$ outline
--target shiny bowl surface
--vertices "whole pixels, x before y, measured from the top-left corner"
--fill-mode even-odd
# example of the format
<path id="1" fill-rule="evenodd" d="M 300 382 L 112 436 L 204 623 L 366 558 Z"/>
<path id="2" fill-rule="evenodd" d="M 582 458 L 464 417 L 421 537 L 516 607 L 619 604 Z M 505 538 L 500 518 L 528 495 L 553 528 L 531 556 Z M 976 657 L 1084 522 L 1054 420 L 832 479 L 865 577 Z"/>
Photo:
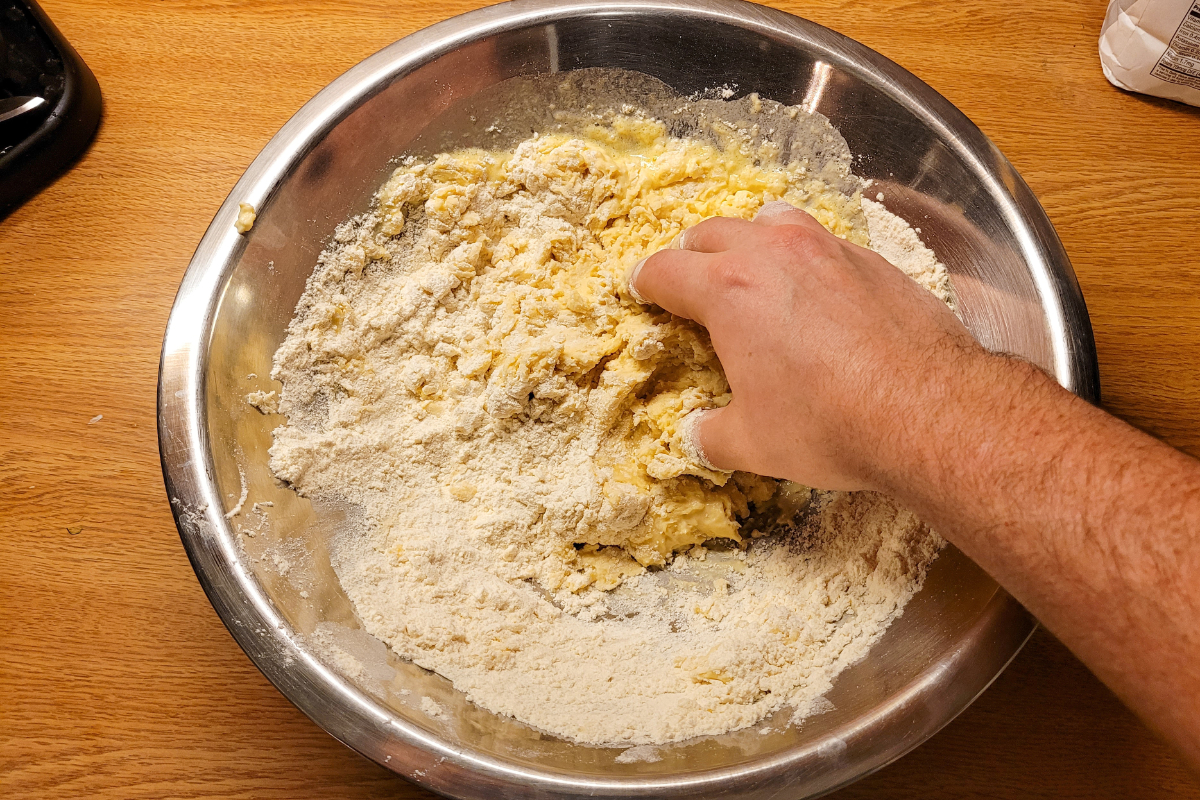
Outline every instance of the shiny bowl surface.
<path id="1" fill-rule="evenodd" d="M 244 402 L 248 391 L 275 388 L 270 362 L 317 257 L 340 222 L 363 209 L 399 155 L 471 140 L 462 122 L 464 105 L 503 79 L 593 67 L 618 67 L 651 74 L 685 94 L 723 87 L 817 110 L 834 122 L 856 155 L 856 173 L 874 180 L 888 208 L 910 222 L 950 269 L 962 316 L 982 343 L 1036 362 L 1083 398 L 1098 400 L 1098 372 L 1088 315 L 1066 255 L 1044 211 L 1011 165 L 966 117 L 924 83 L 874 51 L 806 20 L 737 0 L 663 0 L 603 3 L 534 1 L 501 4 L 454 18 L 411 35 L 357 65 L 304 105 L 257 157 L 216 215 L 185 274 L 165 335 L 159 385 L 159 437 L 166 485 L 183 542 L 210 601 L 244 650 L 285 695 L 332 735 L 369 758 L 433 790 L 455 797 L 807 797 L 829 791 L 879 768 L 922 742 L 964 709 L 1001 671 L 1031 634 L 1035 623 L 1017 603 L 957 550 L 948 547 L 931 569 L 926 585 L 868 656 L 842 674 L 827 697 L 834 708 L 795 727 L 772 724 L 657 749 L 656 760 L 617 760 L 623 750 L 572 745 L 472 706 L 442 678 L 400 660 L 360 628 L 329 564 L 326 540 L 344 521 L 342 509 L 315 506 L 275 483 L 266 460 L 272 429 L 281 418 L 259 414 Z M 257 208 L 257 222 L 246 236 L 233 228 L 240 202 Z M 412 698 L 431 697 L 449 712 L 446 720 L 427 717 Z"/>

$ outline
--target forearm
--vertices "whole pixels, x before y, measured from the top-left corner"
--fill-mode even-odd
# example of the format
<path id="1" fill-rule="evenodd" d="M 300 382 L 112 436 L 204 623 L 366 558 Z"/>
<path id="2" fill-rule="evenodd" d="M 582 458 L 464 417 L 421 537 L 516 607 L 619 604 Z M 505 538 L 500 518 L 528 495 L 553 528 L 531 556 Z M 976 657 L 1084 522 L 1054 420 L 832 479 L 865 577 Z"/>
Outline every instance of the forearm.
<path id="1" fill-rule="evenodd" d="M 1066 392 L 1035 368 L 1015 360 L 976 351 L 956 356 L 953 376 L 928 375 L 932 385 L 918 389 L 928 405 L 946 410 L 929 414 L 925 425 L 909 419 L 892 443 L 874 482 L 902 500 L 1001 582 L 1141 715 L 1182 746 L 1194 763 L 1200 764 L 1200 546 L 1200 464 Z"/>
<path id="2" fill-rule="evenodd" d="M 1141 715 L 1200 762 L 1200 464 L 1079 400 L 1027 363 L 985 352 L 948 308 L 878 255 L 835 238 L 805 213 L 781 204 L 767 204 L 754 222 L 712 218 L 685 232 L 676 248 L 654 254 L 632 272 L 630 295 L 707 326 L 732 390 L 730 405 L 693 417 L 689 437 L 698 457 L 716 468 L 749 471 L 828 489 L 876 489 L 894 495 L 982 566 L 1031 610 Z"/>

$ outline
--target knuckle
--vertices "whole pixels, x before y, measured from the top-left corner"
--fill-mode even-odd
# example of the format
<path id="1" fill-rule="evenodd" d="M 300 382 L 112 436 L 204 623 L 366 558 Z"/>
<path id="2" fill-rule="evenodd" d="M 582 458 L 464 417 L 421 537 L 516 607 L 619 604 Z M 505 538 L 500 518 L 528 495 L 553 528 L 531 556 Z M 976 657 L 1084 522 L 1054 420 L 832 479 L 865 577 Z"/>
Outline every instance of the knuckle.
<path id="1" fill-rule="evenodd" d="M 758 282 L 754 271 L 741 259 L 722 258 L 718 260 L 711 266 L 709 278 L 713 286 L 717 290 L 725 293 L 753 288 Z"/>
<path id="2" fill-rule="evenodd" d="M 787 252 L 811 255 L 818 251 L 820 243 L 819 233 L 802 225 L 790 224 L 779 226 L 772 234 L 773 244 L 780 249 Z"/>

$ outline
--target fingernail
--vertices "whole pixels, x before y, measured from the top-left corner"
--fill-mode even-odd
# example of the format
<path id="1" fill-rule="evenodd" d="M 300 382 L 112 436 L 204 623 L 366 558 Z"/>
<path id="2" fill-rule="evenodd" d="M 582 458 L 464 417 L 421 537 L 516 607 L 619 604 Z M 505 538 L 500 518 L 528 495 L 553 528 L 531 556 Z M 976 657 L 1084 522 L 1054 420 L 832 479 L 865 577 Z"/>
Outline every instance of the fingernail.
<path id="1" fill-rule="evenodd" d="M 754 220 L 764 216 L 770 216 L 779 213 L 796 210 L 796 208 L 789 203 L 783 200 L 777 200 L 766 203 L 762 206 L 755 215 Z"/>
<path id="2" fill-rule="evenodd" d="M 680 445 L 686 458 L 708 470 L 728 474 L 733 470 L 724 470 L 712 464 L 703 449 L 700 438 L 700 424 L 704 416 L 716 409 L 704 409 L 690 412 L 680 421 Z"/>
<path id="3" fill-rule="evenodd" d="M 689 230 L 683 230 L 672 240 L 667 249 L 674 249 L 681 250 L 686 249 L 685 242 L 685 238 Z"/>
<path id="4" fill-rule="evenodd" d="M 629 293 L 637 303 L 650 305 L 650 301 L 639 292 L 636 287 L 636 280 L 642 268 L 648 259 L 647 257 L 640 260 L 633 268 L 627 281 L 627 285 Z"/>

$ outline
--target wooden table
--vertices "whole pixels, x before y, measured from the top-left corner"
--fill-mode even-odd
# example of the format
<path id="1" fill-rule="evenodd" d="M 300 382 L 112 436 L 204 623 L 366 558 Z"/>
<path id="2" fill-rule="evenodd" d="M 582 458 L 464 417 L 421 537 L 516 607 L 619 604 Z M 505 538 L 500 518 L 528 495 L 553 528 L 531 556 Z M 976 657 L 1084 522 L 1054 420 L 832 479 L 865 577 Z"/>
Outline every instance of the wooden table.
<path id="1" fill-rule="evenodd" d="M 94 146 L 76 167 L 0 224 L 0 795 L 10 798 L 301 798 L 432 797 L 338 744 L 300 713 L 261 676 L 228 635 L 200 589 L 176 534 L 163 489 L 155 433 L 155 385 L 161 337 L 176 287 L 209 220 L 249 161 L 297 108 L 345 69 L 397 38 L 479 4 L 465 0 L 203 0 L 45 0 L 45 9 L 94 70 L 105 94 L 105 116 Z M 899 62 L 956 103 L 1011 159 L 1044 203 L 1074 262 L 1096 329 L 1106 408 L 1193 454 L 1200 454 L 1200 207 L 1200 110 L 1122 93 L 1106 84 L 1095 53 L 1104 0 L 914 2 L 910 0 L 811 0 L 774 4 L 839 30 Z M 990 690 L 956 721 L 913 754 L 838 794 L 838 798 L 1200 797 L 1200 782 L 1052 637 L 1041 631 Z"/>

